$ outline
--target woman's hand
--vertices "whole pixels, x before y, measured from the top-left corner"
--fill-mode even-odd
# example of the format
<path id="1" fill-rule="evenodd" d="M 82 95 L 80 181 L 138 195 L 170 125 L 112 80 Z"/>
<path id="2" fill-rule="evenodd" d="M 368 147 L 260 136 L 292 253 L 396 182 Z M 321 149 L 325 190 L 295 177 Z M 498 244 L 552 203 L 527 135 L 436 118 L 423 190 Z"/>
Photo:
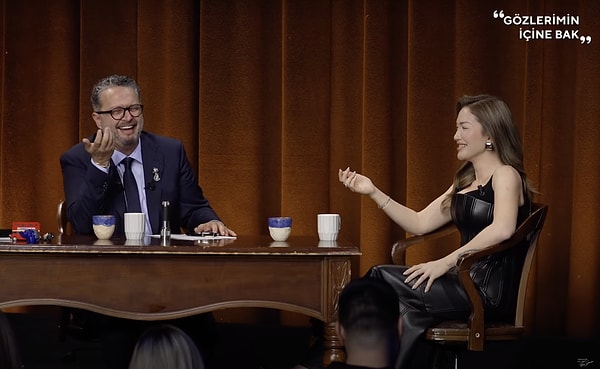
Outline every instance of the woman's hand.
<path id="1" fill-rule="evenodd" d="M 375 191 L 375 187 L 372 182 L 369 178 L 363 175 L 356 173 L 356 171 L 350 171 L 349 167 L 344 170 L 339 169 L 338 173 L 339 181 L 344 184 L 344 186 L 352 191 L 357 193 L 369 195 Z"/>
<path id="2" fill-rule="evenodd" d="M 411 289 L 417 289 L 422 283 L 426 282 L 424 291 L 425 293 L 429 291 L 432 285 L 435 280 L 449 271 L 452 265 L 449 265 L 444 258 L 437 260 L 419 264 L 412 266 L 406 270 L 403 274 L 408 276 L 405 280 L 406 283 L 416 280 Z"/>

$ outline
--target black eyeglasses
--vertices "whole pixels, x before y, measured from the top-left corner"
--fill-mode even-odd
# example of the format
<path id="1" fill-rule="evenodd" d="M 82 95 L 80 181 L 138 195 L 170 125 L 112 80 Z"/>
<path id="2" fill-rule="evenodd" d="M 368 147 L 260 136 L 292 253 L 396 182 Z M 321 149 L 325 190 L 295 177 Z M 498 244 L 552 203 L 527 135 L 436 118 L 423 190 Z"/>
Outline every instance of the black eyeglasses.
<path id="1" fill-rule="evenodd" d="M 111 110 L 103 111 L 97 111 L 94 113 L 101 114 L 110 114 L 112 118 L 116 120 L 120 120 L 124 118 L 126 110 L 128 111 L 132 117 L 138 117 L 142 114 L 143 110 L 143 105 L 139 104 L 135 104 L 125 108 L 121 107 L 115 108 Z"/>

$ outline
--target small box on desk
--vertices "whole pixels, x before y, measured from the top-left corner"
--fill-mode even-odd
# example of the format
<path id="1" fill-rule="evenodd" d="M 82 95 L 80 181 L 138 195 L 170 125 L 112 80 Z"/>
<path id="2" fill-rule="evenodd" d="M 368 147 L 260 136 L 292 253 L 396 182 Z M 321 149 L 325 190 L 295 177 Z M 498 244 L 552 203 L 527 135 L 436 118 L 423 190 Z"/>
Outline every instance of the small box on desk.
<path id="1" fill-rule="evenodd" d="M 14 221 L 16 222 L 12 222 L 12 232 L 10 235 L 10 237 L 18 241 L 25 241 L 25 238 L 19 233 L 23 231 L 30 229 L 37 230 L 35 231 L 40 232 L 41 227 L 40 222 L 32 222 Z"/>

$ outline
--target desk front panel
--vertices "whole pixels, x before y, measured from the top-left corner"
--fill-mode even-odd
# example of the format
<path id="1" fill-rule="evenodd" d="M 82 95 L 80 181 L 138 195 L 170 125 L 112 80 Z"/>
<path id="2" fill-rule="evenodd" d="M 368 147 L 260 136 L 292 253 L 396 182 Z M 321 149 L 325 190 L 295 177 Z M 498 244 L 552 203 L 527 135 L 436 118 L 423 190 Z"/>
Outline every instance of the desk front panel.
<path id="1" fill-rule="evenodd" d="M 229 253 L 221 247 L 217 253 L 170 253 L 146 251 L 138 252 L 126 247 L 117 253 L 118 246 L 104 250 L 96 246 L 85 250 L 56 249 L 42 252 L 30 247 L 20 252 L 18 247 L 0 251 L 0 308 L 31 305 L 53 305 L 77 307 L 113 316 L 134 319 L 152 320 L 176 318 L 214 310 L 236 307 L 264 307 L 298 312 L 328 322 L 335 320 L 337 297 L 345 284 L 350 280 L 352 255 L 357 254 L 356 250 L 343 255 L 336 255 L 340 250 L 309 252 L 283 252 L 279 249 L 270 255 L 262 250 L 259 254 Z"/>

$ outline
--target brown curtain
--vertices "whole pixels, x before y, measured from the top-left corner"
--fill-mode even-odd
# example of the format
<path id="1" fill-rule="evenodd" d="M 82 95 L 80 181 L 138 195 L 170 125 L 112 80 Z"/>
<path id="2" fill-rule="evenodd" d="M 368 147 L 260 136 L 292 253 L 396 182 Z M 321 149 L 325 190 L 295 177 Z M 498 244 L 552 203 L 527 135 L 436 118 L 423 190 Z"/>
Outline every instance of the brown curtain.
<path id="1" fill-rule="evenodd" d="M 390 244 L 404 234 L 368 198 L 348 192 L 337 180 L 337 169 L 350 167 L 371 177 L 377 185 L 397 200 L 419 210 L 446 189 L 458 164 L 453 140 L 456 99 L 463 94 L 493 93 L 505 99 L 512 109 L 522 135 L 528 173 L 539 193 L 535 200 L 549 205 L 549 213 L 537 254 L 534 281 L 529 300 L 528 323 L 533 334 L 591 337 L 600 329 L 600 191 L 600 2 L 595 0 L 399 1 L 369 0 L 1 0 L 0 113 L 0 227 L 9 228 L 13 220 L 40 221 L 44 232 L 56 230 L 55 208 L 63 193 L 58 155 L 94 131 L 89 100 L 90 89 L 98 79 L 112 73 L 133 75 L 142 87 L 147 130 L 181 139 L 199 175 L 201 184 L 217 213 L 240 234 L 267 234 L 266 217 L 276 215 L 292 215 L 295 235 L 315 235 L 317 212 L 340 212 L 343 220 L 342 238 L 359 245 L 362 253 L 356 273 L 363 274 L 371 265 L 390 262 Z M 553 24 L 527 24 L 525 16 L 551 16 Z M 590 36 L 591 42 L 556 37 L 558 31 L 574 36 Z M 577 18 L 577 22 L 564 23 L 565 16 Z M 506 18 L 495 18 L 502 11 Z"/>

